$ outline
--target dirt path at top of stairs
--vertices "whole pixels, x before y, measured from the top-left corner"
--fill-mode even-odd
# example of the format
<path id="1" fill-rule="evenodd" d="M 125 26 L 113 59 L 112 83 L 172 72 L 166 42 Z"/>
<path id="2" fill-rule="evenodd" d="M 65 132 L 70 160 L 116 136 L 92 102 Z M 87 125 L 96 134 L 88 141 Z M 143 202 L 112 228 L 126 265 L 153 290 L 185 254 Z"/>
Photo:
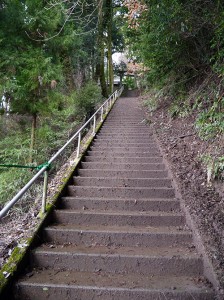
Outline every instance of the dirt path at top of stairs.
<path id="1" fill-rule="evenodd" d="M 180 203 L 158 146 L 152 134 L 150 127 L 144 123 L 144 115 L 139 106 L 136 98 L 121 98 L 116 103 L 107 119 L 91 146 L 71 184 L 67 188 L 67 194 L 60 199 L 52 217 L 52 223 L 42 231 L 42 243 L 30 253 L 30 264 L 23 276 L 16 283 L 13 293 L 13 299 L 30 300 L 77 300 L 81 299 L 124 300 L 166 300 L 212 300 L 216 298 L 214 292 L 204 275 L 204 266 L 202 258 L 197 252 L 193 243 L 192 233 L 186 224 L 185 216 L 181 209 Z"/>

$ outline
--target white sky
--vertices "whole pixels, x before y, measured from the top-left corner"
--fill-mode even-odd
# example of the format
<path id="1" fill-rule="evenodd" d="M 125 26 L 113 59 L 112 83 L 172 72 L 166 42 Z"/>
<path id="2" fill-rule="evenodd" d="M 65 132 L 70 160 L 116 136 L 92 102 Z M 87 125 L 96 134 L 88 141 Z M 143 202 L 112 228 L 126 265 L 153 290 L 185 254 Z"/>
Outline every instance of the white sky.
<path id="1" fill-rule="evenodd" d="M 126 63 L 128 62 L 127 58 L 125 54 L 120 52 L 117 52 L 113 54 L 112 57 L 113 62 L 118 63 L 122 62 L 122 61 Z"/>

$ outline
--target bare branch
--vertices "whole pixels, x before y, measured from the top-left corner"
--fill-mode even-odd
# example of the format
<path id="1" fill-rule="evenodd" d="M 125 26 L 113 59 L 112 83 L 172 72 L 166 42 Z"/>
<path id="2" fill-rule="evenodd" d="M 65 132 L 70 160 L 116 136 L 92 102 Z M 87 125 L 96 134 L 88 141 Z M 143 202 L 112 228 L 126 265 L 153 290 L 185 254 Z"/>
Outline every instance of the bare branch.
<path id="1" fill-rule="evenodd" d="M 43 38 L 39 39 L 36 39 L 30 36 L 30 35 L 26 30 L 25 32 L 28 37 L 32 40 L 34 41 L 41 42 L 48 41 L 60 35 L 66 25 L 69 21 L 78 21 L 84 23 L 83 29 L 84 28 L 86 28 L 94 19 L 94 14 L 98 9 L 98 1 L 95 1 L 95 6 L 94 3 L 89 4 L 85 1 L 72 1 L 72 3 L 71 7 L 66 10 L 64 6 L 66 4 L 71 4 L 71 0 L 61 0 L 59 1 L 51 1 L 47 4 L 49 5 L 44 8 L 47 10 L 58 7 L 62 12 L 63 13 L 67 16 L 62 26 L 58 32 L 54 35 L 50 37 L 46 38 L 37 30 L 38 34 Z M 77 32 L 73 34 L 77 36 L 87 34 L 90 32 L 95 30 L 95 28 L 93 28 L 88 31 L 84 32 Z M 93 6 L 93 10 L 87 16 L 83 16 L 84 14 L 85 8 L 89 8 Z M 77 8 L 77 13 L 76 11 Z"/>

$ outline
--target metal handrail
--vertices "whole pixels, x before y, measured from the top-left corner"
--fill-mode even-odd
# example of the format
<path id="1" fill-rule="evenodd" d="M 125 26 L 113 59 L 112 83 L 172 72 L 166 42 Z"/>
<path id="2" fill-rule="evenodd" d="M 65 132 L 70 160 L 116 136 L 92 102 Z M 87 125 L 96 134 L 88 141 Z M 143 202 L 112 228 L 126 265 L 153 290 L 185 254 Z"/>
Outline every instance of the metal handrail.
<path id="1" fill-rule="evenodd" d="M 65 143 L 63 147 L 58 150 L 49 160 L 38 172 L 13 198 L 13 199 L 8 202 L 0 212 L 0 219 L 5 216 L 8 212 L 17 202 L 39 177 L 44 173 L 43 195 L 42 198 L 42 212 L 45 213 L 46 211 L 46 203 L 47 193 L 48 177 L 49 167 L 73 140 L 78 137 L 77 156 L 78 159 L 80 152 L 81 134 L 83 129 L 85 129 L 89 123 L 93 120 L 93 135 L 95 135 L 96 125 L 96 117 L 99 111 L 101 115 L 100 118 L 100 122 L 103 122 L 104 107 L 107 106 L 105 111 L 107 115 L 109 109 L 113 104 L 120 96 L 123 91 L 123 86 L 118 90 L 117 90 L 104 102 L 88 120 L 69 140 Z"/>

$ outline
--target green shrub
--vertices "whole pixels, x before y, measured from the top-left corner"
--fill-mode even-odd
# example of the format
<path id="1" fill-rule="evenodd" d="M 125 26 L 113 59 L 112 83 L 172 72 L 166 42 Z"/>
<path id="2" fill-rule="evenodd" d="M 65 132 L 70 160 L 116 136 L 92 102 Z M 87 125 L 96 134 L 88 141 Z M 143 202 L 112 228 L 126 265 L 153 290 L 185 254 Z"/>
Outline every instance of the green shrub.
<path id="1" fill-rule="evenodd" d="M 5 170 L 4 170 L 0 168 L 0 178 L 1 182 L 0 195 L 0 206 L 10 200 L 31 178 L 34 174 L 31 170 L 27 169 L 18 169 L 12 168 Z"/>
<path id="2" fill-rule="evenodd" d="M 102 102 L 102 97 L 100 89 L 95 82 L 88 82 L 86 85 L 72 95 L 74 100 L 75 108 L 77 112 L 77 113 L 81 119 L 84 117 L 87 119 L 93 114 L 98 103 Z"/>
<path id="3" fill-rule="evenodd" d="M 129 88 L 127 89 L 135 89 L 136 87 L 136 83 L 134 78 L 129 76 L 125 77 L 123 80 L 123 84 Z"/>
<path id="4" fill-rule="evenodd" d="M 222 180 L 223 182 L 224 178 L 224 156 L 218 156 L 209 154 L 205 154 L 200 157 L 200 158 L 203 163 L 206 167 L 207 169 L 207 173 L 210 178 L 208 178 L 208 182 L 214 179 Z"/>
<path id="5" fill-rule="evenodd" d="M 214 101 L 213 105 L 199 113 L 198 117 L 196 121 L 196 127 L 198 130 L 200 137 L 205 140 L 212 139 L 216 137 L 218 135 L 224 134 L 224 98 L 222 98 L 221 101 Z"/>

